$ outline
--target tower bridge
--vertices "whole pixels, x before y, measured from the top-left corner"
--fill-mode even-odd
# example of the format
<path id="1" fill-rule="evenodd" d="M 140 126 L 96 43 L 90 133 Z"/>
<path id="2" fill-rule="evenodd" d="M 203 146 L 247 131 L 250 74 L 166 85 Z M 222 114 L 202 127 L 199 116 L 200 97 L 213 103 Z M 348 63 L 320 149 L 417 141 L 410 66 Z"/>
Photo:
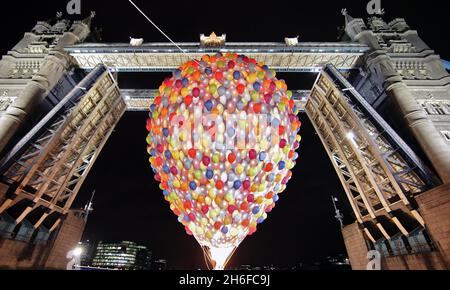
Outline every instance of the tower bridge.
<path id="1" fill-rule="evenodd" d="M 198 43 L 181 43 L 177 44 L 184 52 L 180 51 L 169 43 L 150 43 L 137 47 L 126 44 L 100 44 L 92 43 L 69 46 L 64 49 L 76 60 L 76 65 L 82 69 L 90 70 L 99 63 L 105 64 L 120 72 L 147 72 L 168 71 L 176 69 L 180 64 L 192 59 L 198 59 L 205 54 L 233 52 L 246 55 L 268 65 L 272 69 L 283 72 L 318 72 L 326 64 L 332 64 L 340 70 L 349 70 L 358 68 L 362 64 L 361 57 L 371 49 L 367 45 L 355 43 L 336 42 L 334 43 L 301 43 L 295 46 L 288 46 L 283 43 L 228 43 L 220 47 L 205 47 Z"/>
<path id="2" fill-rule="evenodd" d="M 294 99 L 311 121 L 327 153 L 355 215 L 355 223 L 345 226 L 342 231 L 353 269 L 366 269 L 368 251 L 375 250 L 381 252 L 383 269 L 449 269 L 450 257 L 450 83 L 450 77 L 440 58 L 402 18 L 388 22 L 378 16 L 369 19 L 353 18 L 345 12 L 345 42 L 226 43 L 224 38 L 216 38 L 208 46 L 208 38 L 203 37 L 199 43 L 179 43 L 183 53 L 166 43 L 143 43 L 138 46 L 122 43 L 85 43 L 93 16 L 72 22 L 59 18 L 38 23 L 0 62 L 0 240 L 0 265 L 16 268 L 66 268 L 65 254 L 80 240 L 85 224 L 85 214 L 70 209 L 81 186 L 115 126 L 125 111 L 146 111 L 157 91 L 149 89 L 120 89 L 116 74 L 131 72 L 169 72 L 187 60 L 218 52 L 234 52 L 247 55 L 265 63 L 277 71 L 294 73 L 313 72 L 319 74 L 313 87 L 294 92 Z M 26 259 L 22 259 L 30 244 L 36 246 Z"/>

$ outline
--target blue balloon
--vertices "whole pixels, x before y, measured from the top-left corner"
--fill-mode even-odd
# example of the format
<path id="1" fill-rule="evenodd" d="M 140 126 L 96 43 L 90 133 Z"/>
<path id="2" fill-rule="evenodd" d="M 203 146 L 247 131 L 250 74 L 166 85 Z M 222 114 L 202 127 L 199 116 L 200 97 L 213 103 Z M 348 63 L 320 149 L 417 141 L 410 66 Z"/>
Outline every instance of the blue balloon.
<path id="1" fill-rule="evenodd" d="M 212 74 L 213 71 L 212 70 L 210 67 L 206 67 L 208 68 L 205 68 L 205 74 L 209 75 Z"/>
<path id="2" fill-rule="evenodd" d="M 264 161 L 267 157 L 267 154 L 263 151 L 259 153 L 259 159 L 260 161 Z"/>
<path id="3" fill-rule="evenodd" d="M 177 78 L 181 77 L 181 70 L 179 69 L 175 69 L 177 70 L 174 70 L 173 74 L 175 78 Z"/>
<path id="4" fill-rule="evenodd" d="M 164 154 L 166 158 L 167 159 L 171 159 L 172 158 L 172 154 L 171 153 L 169 150 L 166 150 Z"/>
<path id="5" fill-rule="evenodd" d="M 245 106 L 243 102 L 240 100 L 237 104 L 237 106 L 238 110 L 242 111 L 243 110 Z"/>
<path id="6" fill-rule="evenodd" d="M 278 165 L 279 169 L 279 170 L 283 170 L 284 169 L 286 165 L 284 161 L 280 161 Z"/>
<path id="7" fill-rule="evenodd" d="M 281 95 L 279 93 L 275 93 L 273 96 L 273 100 L 276 104 L 277 103 L 281 101 Z"/>
<path id="8" fill-rule="evenodd" d="M 273 197 L 273 201 L 276 202 L 278 202 L 279 198 L 279 196 L 278 195 L 274 195 Z"/>
<path id="9" fill-rule="evenodd" d="M 184 219 L 186 222 L 190 222 L 189 216 L 187 214 L 186 216 L 185 214 Z"/>
<path id="10" fill-rule="evenodd" d="M 206 176 L 208 179 L 212 179 L 214 175 L 214 174 L 213 170 L 209 169 L 208 168 L 206 172 Z"/>
<path id="11" fill-rule="evenodd" d="M 228 137 L 230 137 L 230 138 L 234 136 L 235 134 L 235 129 L 233 128 L 228 128 L 227 133 Z"/>
<path id="12" fill-rule="evenodd" d="M 259 213 L 260 211 L 260 207 L 256 206 L 258 207 L 253 208 L 252 213 L 255 215 Z"/>
<path id="13" fill-rule="evenodd" d="M 153 103 L 150 107 L 150 111 L 153 112 L 156 110 L 156 105 L 154 104 Z"/>
<path id="14" fill-rule="evenodd" d="M 261 90 L 261 84 L 259 82 L 255 82 L 253 85 L 254 90 L 258 92 Z"/>
<path id="15" fill-rule="evenodd" d="M 258 224 L 262 224 L 263 223 L 265 219 L 263 217 L 259 217 L 261 218 L 258 218 L 257 222 Z"/>
<path id="16" fill-rule="evenodd" d="M 233 76 L 235 80 L 239 80 L 241 77 L 241 73 L 239 71 L 235 71 L 233 74 Z"/>
<path id="17" fill-rule="evenodd" d="M 227 227 L 223 227 L 221 231 L 223 234 L 227 234 L 228 232 L 228 228 Z"/>
<path id="18" fill-rule="evenodd" d="M 276 118 L 272 120 L 272 126 L 275 127 L 279 127 L 280 126 L 280 122 L 279 119 Z"/>
<path id="19" fill-rule="evenodd" d="M 170 194 L 168 190 L 164 190 L 163 193 L 164 196 L 169 196 Z"/>
<path id="20" fill-rule="evenodd" d="M 220 86 L 218 89 L 218 92 L 219 96 L 222 96 L 226 94 L 226 88 L 224 86 Z"/>
<path id="21" fill-rule="evenodd" d="M 182 83 L 183 87 L 187 87 L 189 84 L 189 80 L 187 78 L 183 78 L 182 81 Z"/>
<path id="22" fill-rule="evenodd" d="M 169 135 L 169 129 L 168 128 L 164 128 L 163 131 L 164 138 L 165 136 L 167 138 Z"/>
<path id="23" fill-rule="evenodd" d="M 206 109 L 209 111 L 211 111 L 213 108 L 213 102 L 210 100 L 208 100 L 205 104 Z"/>
<path id="24" fill-rule="evenodd" d="M 168 165 L 164 165 L 163 168 L 163 172 L 167 174 L 170 172 L 170 169 Z"/>
<path id="25" fill-rule="evenodd" d="M 150 152 L 150 154 L 152 157 L 156 155 L 156 153 L 155 149 L 151 149 Z"/>
<path id="26" fill-rule="evenodd" d="M 193 180 L 189 185 L 191 190 L 196 190 L 197 189 L 197 185 Z"/>
<path id="27" fill-rule="evenodd" d="M 236 180 L 233 185 L 233 187 L 236 191 L 237 190 L 242 186 L 242 182 L 240 180 Z"/>

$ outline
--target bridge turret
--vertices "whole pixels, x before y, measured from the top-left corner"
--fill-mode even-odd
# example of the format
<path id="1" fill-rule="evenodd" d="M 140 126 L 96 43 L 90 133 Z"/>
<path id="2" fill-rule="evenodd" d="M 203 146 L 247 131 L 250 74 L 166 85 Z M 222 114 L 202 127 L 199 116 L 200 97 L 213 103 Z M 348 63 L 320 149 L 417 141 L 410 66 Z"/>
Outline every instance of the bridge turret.
<path id="1" fill-rule="evenodd" d="M 365 21 L 361 18 L 354 18 L 349 15 L 346 9 L 342 9 L 342 13 L 345 18 L 345 33 L 349 36 L 351 40 L 362 43 L 366 44 L 375 49 L 381 49 L 376 38 L 372 31 L 367 28 Z"/>
<path id="2" fill-rule="evenodd" d="M 450 120 L 446 115 L 438 119 L 424 111 L 422 107 L 433 106 L 445 106 L 449 101 L 448 85 L 450 81 L 450 76 L 446 71 L 440 59 L 425 43 L 418 35 L 417 31 L 411 29 L 403 18 L 395 19 L 387 24 L 383 18 L 382 13 L 371 17 L 365 22 L 360 18 L 349 17 L 345 9 L 343 13 L 346 21 L 346 32 L 352 40 L 368 45 L 374 50 L 366 55 L 365 62 L 360 75 L 354 78 L 354 85 L 370 104 L 385 115 L 396 116 L 400 121 L 398 128 L 404 136 L 413 135 L 416 143 L 417 150 L 422 150 L 444 183 L 450 182 L 450 147 L 443 136 L 442 132 L 447 130 Z M 434 96 L 440 102 L 426 100 L 428 96 Z"/>
<path id="3" fill-rule="evenodd" d="M 0 153 L 5 148 L 21 126 L 27 121 L 29 117 L 66 72 L 71 68 L 71 57 L 64 51 L 64 47 L 82 42 L 89 36 L 91 21 L 95 14 L 91 13 L 89 17 L 81 21 L 74 21 L 70 27 L 70 21 L 61 19 L 58 13 L 54 26 L 48 21 L 38 23 L 31 32 L 26 33 L 23 39 L 0 62 L 0 76 L 8 81 L 12 79 L 24 80 L 23 85 L 19 91 L 16 86 L 11 86 L 15 89 L 10 91 L 11 84 L 0 82 L 0 89 L 4 88 L 7 97 L 11 97 L 15 99 L 0 115 Z"/>

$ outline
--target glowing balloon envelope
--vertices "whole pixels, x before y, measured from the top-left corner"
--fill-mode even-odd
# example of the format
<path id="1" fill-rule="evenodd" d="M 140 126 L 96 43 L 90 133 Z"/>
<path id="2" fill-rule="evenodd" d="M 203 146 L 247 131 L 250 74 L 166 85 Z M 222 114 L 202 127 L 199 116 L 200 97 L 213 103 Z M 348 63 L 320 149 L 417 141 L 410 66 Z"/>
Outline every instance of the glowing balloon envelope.
<path id="1" fill-rule="evenodd" d="M 188 61 L 173 73 L 173 77 L 164 81 L 150 109 L 146 127 L 149 132 L 147 139 L 150 162 L 165 199 L 170 203 L 170 207 L 189 235 L 193 235 L 199 243 L 215 269 L 223 269 L 240 243 L 248 236 L 256 232 L 257 226 L 265 221 L 267 213 L 271 212 L 292 175 L 290 170 L 294 167 L 300 140 L 299 132 L 301 124 L 297 116 L 298 110 L 285 82 L 276 78 L 276 73 L 253 59 L 232 53 L 210 56 L 205 54 L 200 61 Z"/>

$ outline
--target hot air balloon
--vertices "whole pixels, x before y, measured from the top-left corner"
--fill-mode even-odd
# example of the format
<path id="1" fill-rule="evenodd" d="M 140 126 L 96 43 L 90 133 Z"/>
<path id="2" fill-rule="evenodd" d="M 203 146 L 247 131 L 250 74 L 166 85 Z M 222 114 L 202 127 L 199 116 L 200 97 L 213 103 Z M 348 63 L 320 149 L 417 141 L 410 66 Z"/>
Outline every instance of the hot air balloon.
<path id="1" fill-rule="evenodd" d="M 237 248 L 247 236 L 255 233 L 259 224 L 263 223 L 275 206 L 292 175 L 290 170 L 295 166 L 299 144 L 301 123 L 298 118 L 298 109 L 285 82 L 276 78 L 276 73 L 263 64 L 243 55 L 219 53 L 215 55 L 205 55 L 199 60 L 189 61 L 173 72 L 173 76 L 164 81 L 150 108 L 147 129 L 149 133 L 147 140 L 151 166 L 166 200 L 188 234 L 194 236 L 200 245 L 213 268 L 217 270 L 223 269 Z"/>

